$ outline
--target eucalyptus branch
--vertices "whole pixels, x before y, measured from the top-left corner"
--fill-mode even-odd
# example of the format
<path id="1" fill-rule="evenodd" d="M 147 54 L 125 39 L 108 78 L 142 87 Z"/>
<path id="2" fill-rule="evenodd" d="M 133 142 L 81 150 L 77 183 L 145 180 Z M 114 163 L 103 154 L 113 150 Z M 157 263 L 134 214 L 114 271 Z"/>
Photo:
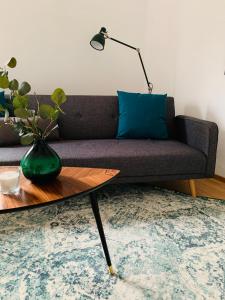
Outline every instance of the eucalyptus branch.
<path id="1" fill-rule="evenodd" d="M 56 104 L 56 108 L 63 114 L 65 114 L 65 113 L 58 104 L 57 106 Z"/>
<path id="2" fill-rule="evenodd" d="M 58 125 L 54 126 L 53 122 L 57 120 L 59 113 L 64 113 L 60 106 L 66 101 L 66 96 L 64 92 L 61 88 L 56 88 L 51 95 L 51 100 L 54 104 L 54 106 L 49 104 L 40 104 L 36 93 L 34 93 L 34 98 L 37 104 L 34 111 L 28 109 L 29 107 L 29 97 L 28 95 L 31 90 L 31 87 L 29 83 L 25 81 L 20 84 L 17 79 L 10 80 L 8 74 L 8 68 L 12 69 L 16 67 L 17 63 L 16 58 L 12 57 L 4 66 L 0 67 L 0 87 L 4 90 L 10 89 L 9 90 L 10 101 L 7 104 L 0 106 L 1 111 L 5 111 L 5 115 L 4 124 L 12 126 L 20 135 L 22 144 L 29 144 L 33 141 L 31 137 L 38 137 L 42 139 L 46 138 Z M 39 122 L 39 118 L 51 120 L 44 130 L 42 130 L 38 123 Z M 11 110 L 16 117 L 10 116 Z"/>
<path id="3" fill-rule="evenodd" d="M 29 119 L 29 118 L 26 118 L 27 123 L 29 124 L 32 129 L 33 127 L 32 121 L 31 123 Z"/>
<path id="4" fill-rule="evenodd" d="M 35 111 L 33 115 L 33 119 L 32 123 L 35 130 L 38 135 L 39 135 L 38 121 L 39 117 L 40 116 L 36 115 Z"/>
<path id="5" fill-rule="evenodd" d="M 34 135 L 39 136 L 38 128 L 28 119 L 30 118 L 26 118 L 26 120 L 30 126 L 31 130 L 32 131 Z"/>
<path id="6" fill-rule="evenodd" d="M 51 120 L 47 126 L 43 133 L 43 138 L 45 139 L 49 134 L 48 135 L 48 130 L 49 130 L 54 121 L 51 119 Z"/>
<path id="7" fill-rule="evenodd" d="M 44 137 L 45 138 L 47 138 L 57 127 L 58 129 L 58 123 L 57 125 L 53 127 L 53 128 L 48 131 Z"/>
<path id="8" fill-rule="evenodd" d="M 34 91 L 34 95 L 37 105 L 37 115 L 39 115 L 40 111 L 40 105 L 39 101 L 35 92 Z"/>

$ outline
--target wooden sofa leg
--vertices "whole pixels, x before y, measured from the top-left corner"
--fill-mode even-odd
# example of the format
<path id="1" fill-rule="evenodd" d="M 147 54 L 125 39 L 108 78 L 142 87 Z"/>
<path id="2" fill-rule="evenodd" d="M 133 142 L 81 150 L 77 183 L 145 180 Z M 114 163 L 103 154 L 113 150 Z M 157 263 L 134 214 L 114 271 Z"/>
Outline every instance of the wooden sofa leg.
<path id="1" fill-rule="evenodd" d="M 196 197 L 197 196 L 196 191 L 195 181 L 192 179 L 190 179 L 189 182 L 189 184 L 191 192 L 192 197 Z"/>

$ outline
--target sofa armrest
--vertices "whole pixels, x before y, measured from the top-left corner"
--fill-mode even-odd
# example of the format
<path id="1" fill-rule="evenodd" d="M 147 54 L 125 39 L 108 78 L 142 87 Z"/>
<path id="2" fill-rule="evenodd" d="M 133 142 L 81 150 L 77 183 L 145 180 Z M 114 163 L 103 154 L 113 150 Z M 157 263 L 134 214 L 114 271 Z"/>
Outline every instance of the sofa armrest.
<path id="1" fill-rule="evenodd" d="M 210 177 L 214 176 L 215 171 L 216 155 L 218 139 L 218 128 L 217 124 L 208 121 L 202 120 L 192 117 L 180 115 L 175 118 L 176 129 L 178 140 L 188 145 L 201 151 L 206 155 L 207 159 L 206 173 L 206 177 Z"/>

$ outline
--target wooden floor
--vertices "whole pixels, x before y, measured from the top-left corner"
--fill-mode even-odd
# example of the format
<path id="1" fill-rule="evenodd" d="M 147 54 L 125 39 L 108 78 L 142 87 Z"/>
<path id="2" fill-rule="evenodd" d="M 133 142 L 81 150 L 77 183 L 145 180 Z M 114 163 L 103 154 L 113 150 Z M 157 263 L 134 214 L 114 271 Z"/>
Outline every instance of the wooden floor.
<path id="1" fill-rule="evenodd" d="M 204 196 L 212 198 L 225 200 L 225 182 L 222 181 L 216 178 L 211 178 L 213 179 L 201 179 L 195 180 L 197 195 L 198 196 Z M 158 186 L 167 188 L 173 190 L 185 193 L 190 194 L 190 189 L 188 181 L 184 180 L 180 180 L 178 181 L 173 181 L 169 182 L 169 181 L 158 184 Z"/>

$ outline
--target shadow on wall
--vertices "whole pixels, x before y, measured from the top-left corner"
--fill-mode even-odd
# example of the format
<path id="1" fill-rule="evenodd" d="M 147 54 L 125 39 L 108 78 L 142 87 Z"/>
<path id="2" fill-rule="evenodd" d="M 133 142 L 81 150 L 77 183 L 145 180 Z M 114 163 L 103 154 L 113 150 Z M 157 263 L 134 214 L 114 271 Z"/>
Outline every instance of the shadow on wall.
<path id="1" fill-rule="evenodd" d="M 220 175 L 224 177 L 225 177 L 225 128 L 221 127 L 221 124 L 217 124 L 219 128 L 218 146 L 217 151 L 217 159 L 216 170 L 216 174 Z M 212 111 L 208 109 L 206 115 L 207 120 L 213 121 L 213 122 L 217 123 L 218 118 Z"/>
<path id="2" fill-rule="evenodd" d="M 202 112 L 201 112 L 199 107 L 195 105 L 191 104 L 187 104 L 189 105 L 185 105 L 184 110 L 184 114 L 188 116 L 196 117 L 197 118 L 204 119 L 203 115 L 202 117 Z"/>

